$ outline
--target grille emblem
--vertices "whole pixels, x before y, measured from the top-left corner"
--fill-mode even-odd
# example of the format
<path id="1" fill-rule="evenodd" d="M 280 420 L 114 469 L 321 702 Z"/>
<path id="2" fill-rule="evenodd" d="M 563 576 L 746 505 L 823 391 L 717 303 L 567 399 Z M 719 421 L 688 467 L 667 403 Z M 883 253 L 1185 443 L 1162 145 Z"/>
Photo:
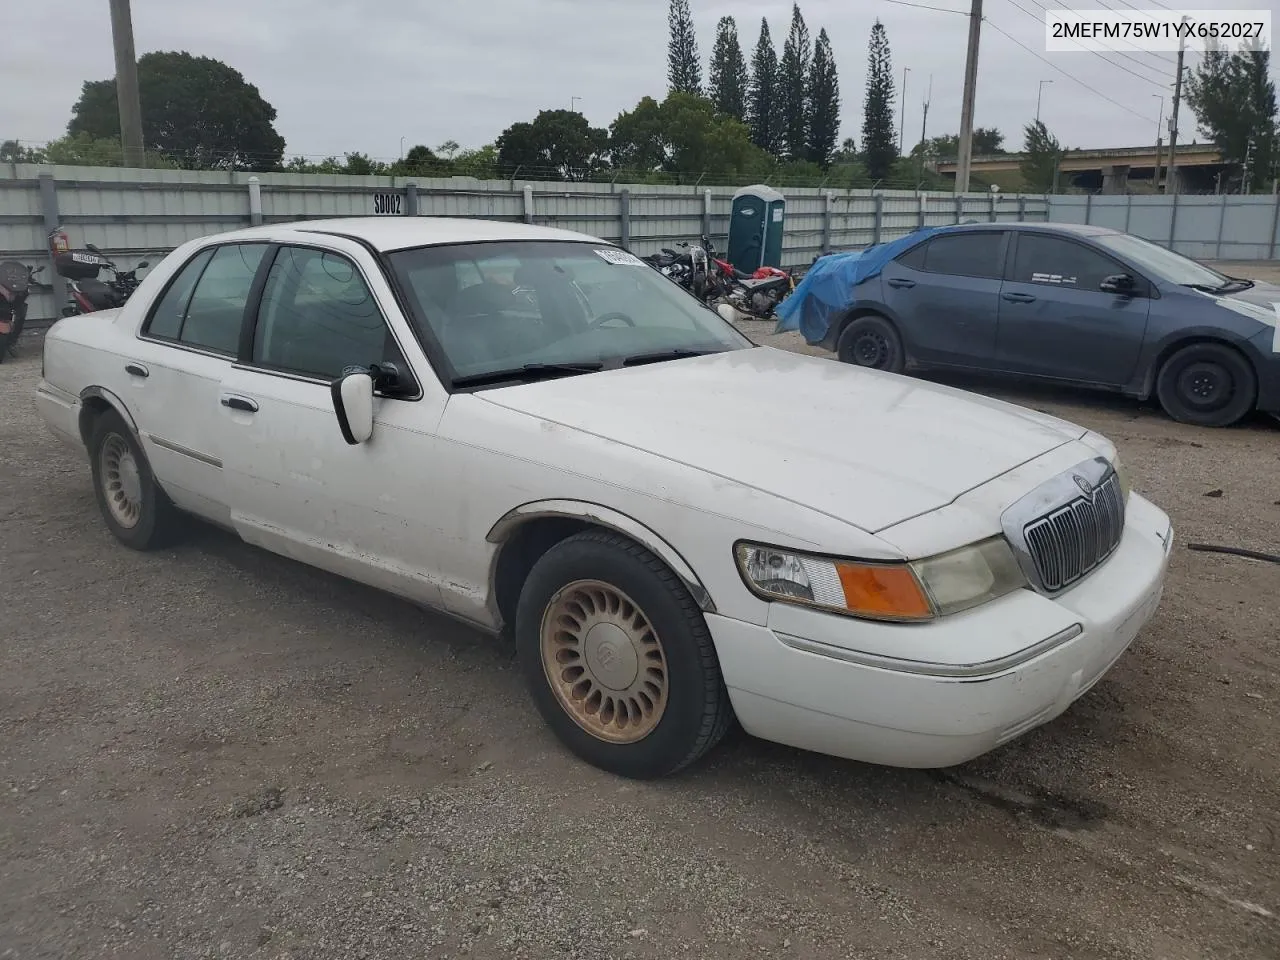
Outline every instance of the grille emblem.
<path id="1" fill-rule="evenodd" d="M 1094 492 L 1094 487 L 1086 478 L 1075 473 L 1072 478 L 1077 486 L 1085 496 L 1092 496 Z"/>

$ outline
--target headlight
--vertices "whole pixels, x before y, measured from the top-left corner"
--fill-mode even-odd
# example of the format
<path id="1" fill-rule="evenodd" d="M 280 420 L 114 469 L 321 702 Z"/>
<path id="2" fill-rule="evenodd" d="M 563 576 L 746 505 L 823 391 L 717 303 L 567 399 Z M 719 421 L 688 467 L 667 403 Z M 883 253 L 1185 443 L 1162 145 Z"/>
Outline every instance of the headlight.
<path id="1" fill-rule="evenodd" d="M 862 618 L 908 622 L 925 621 L 964 610 L 1000 597 L 1025 585 L 1025 578 L 1005 540 L 999 537 L 916 562 L 872 562 L 821 557 L 757 544 L 741 543 L 734 549 L 739 569 L 749 589 L 766 600 L 801 604 Z"/>

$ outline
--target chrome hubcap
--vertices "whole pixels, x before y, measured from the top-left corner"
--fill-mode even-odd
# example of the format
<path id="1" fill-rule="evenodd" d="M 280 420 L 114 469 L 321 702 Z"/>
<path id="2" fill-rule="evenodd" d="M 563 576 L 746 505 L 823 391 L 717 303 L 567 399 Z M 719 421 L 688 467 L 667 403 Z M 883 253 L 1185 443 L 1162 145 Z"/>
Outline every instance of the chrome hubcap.
<path id="1" fill-rule="evenodd" d="M 651 733 L 661 720 L 667 702 L 668 678 L 664 650 L 656 633 L 639 606 L 615 586 L 596 580 L 579 580 L 565 586 L 553 597 L 544 612 L 539 647 L 545 674 L 560 706 L 583 729 L 599 739 L 614 743 L 635 743 Z"/>
<path id="2" fill-rule="evenodd" d="M 117 434 L 110 434 L 104 442 L 100 454 L 100 467 L 101 481 L 107 506 L 117 523 L 126 528 L 133 528 L 141 518 L 143 496 L 141 475 L 137 461 L 126 440 Z"/>

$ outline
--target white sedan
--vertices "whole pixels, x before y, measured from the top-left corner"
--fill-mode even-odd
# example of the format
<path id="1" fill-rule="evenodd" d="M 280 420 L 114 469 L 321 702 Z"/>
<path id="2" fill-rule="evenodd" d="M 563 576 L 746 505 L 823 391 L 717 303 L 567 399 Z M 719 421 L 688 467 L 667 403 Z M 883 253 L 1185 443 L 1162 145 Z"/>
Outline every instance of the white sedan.
<path id="1" fill-rule="evenodd" d="M 1173 532 L 1167 514 L 1130 489 L 1112 443 L 1082 427 L 1004 403 L 913 379 L 758 346 L 629 252 L 570 231 L 476 220 L 396 218 L 308 221 L 224 233 L 183 244 L 152 271 L 124 308 L 62 319 L 48 333 L 36 403 L 51 431 L 87 453 L 104 522 L 124 545 L 143 550 L 179 534 L 188 515 L 225 527 L 250 543 L 389 591 L 513 639 L 534 701 L 558 737 L 584 760 L 628 777 L 672 774 L 712 749 L 734 719 L 758 737 L 857 760 L 904 767 L 948 767 L 979 755 L 1059 715 L 1109 669 L 1152 615 L 1162 592 Z"/>

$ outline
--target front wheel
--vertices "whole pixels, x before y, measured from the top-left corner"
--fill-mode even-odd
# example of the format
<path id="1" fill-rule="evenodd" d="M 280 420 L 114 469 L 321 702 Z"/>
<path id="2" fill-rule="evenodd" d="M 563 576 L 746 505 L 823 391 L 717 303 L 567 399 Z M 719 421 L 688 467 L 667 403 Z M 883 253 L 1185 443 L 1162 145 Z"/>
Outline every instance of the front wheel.
<path id="1" fill-rule="evenodd" d="M 1180 422 L 1207 427 L 1225 427 L 1240 421 L 1254 409 L 1257 393 L 1256 376 L 1247 359 L 1236 350 L 1223 343 L 1195 343 L 1176 351 L 1161 367 L 1157 375 L 1156 392 L 1161 405 L 1170 417 Z"/>
<path id="2" fill-rule="evenodd" d="M 842 332 L 837 343 L 837 354 L 840 361 L 860 366 L 897 373 L 905 368 L 905 356 L 900 337 L 892 323 L 879 315 L 866 315 L 852 320 Z"/>
<path id="3" fill-rule="evenodd" d="M 541 714 L 562 742 L 582 759 L 609 772 L 640 780 L 671 775 L 697 760 L 718 743 L 730 725 L 732 713 L 713 644 L 703 616 L 684 585 L 656 556 L 628 539 L 602 530 L 570 536 L 538 559 L 523 586 L 516 614 L 516 643 L 525 680 Z"/>

